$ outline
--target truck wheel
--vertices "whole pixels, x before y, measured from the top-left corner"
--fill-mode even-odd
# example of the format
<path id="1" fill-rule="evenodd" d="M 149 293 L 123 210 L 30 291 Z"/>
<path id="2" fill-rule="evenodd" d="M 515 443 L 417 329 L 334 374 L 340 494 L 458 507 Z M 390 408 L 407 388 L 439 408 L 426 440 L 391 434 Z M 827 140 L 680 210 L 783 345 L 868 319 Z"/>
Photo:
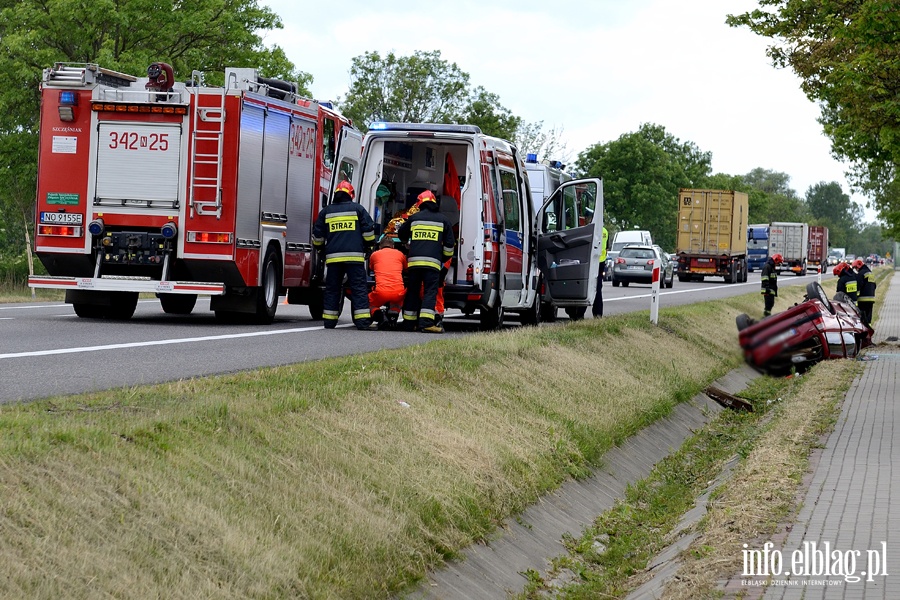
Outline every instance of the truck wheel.
<path id="1" fill-rule="evenodd" d="M 688 275 L 678 274 L 678 280 L 683 283 L 688 282 L 691 280 L 690 275 Z"/>
<path id="2" fill-rule="evenodd" d="M 323 293 L 319 290 L 312 290 L 309 295 L 308 310 L 313 321 L 314 320 L 322 320 L 324 312 L 324 298 Z"/>
<path id="3" fill-rule="evenodd" d="M 724 282 L 728 284 L 734 283 L 735 279 L 735 264 L 731 263 L 728 268 L 728 273 L 724 277 Z"/>
<path id="4" fill-rule="evenodd" d="M 260 324 L 268 324 L 273 322 L 277 307 L 279 283 L 281 279 L 279 261 L 276 253 L 271 247 L 266 254 L 262 270 L 262 284 L 256 291 L 256 302 L 255 321 Z"/>
<path id="5" fill-rule="evenodd" d="M 197 294 L 170 294 L 162 293 L 157 295 L 160 301 L 163 311 L 168 314 L 187 315 L 191 313 L 195 305 L 197 298 Z"/>
<path id="6" fill-rule="evenodd" d="M 493 331 L 498 330 L 502 326 L 504 314 L 504 309 L 499 303 L 499 299 L 497 299 L 498 304 L 491 308 L 480 308 L 480 329 L 484 331 Z"/>
<path id="7" fill-rule="evenodd" d="M 81 303 L 75 303 L 73 306 L 74 311 L 78 317 L 82 318 L 95 319 L 103 318 L 105 315 L 105 307 L 100 305 Z"/>
<path id="8" fill-rule="evenodd" d="M 131 318 L 136 310 L 139 294 L 135 292 L 115 292 L 111 294 L 111 305 L 105 308 L 105 316 L 110 319 L 115 320 L 127 320 Z"/>

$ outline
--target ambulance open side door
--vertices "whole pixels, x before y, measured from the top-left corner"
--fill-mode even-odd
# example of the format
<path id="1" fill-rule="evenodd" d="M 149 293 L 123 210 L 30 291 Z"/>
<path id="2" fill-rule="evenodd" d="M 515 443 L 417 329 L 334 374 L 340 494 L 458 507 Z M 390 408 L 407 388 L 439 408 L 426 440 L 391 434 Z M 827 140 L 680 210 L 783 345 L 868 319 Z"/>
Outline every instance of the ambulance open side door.
<path id="1" fill-rule="evenodd" d="M 544 279 L 546 290 L 555 305 L 562 307 L 590 306 L 595 298 L 597 278 L 600 272 L 599 258 L 601 254 L 603 219 L 603 194 L 602 181 L 597 178 L 572 180 L 563 184 L 548 198 L 537 214 L 537 239 L 538 265 Z"/>
<path id="2" fill-rule="evenodd" d="M 341 180 L 348 180 L 355 189 L 359 186 L 361 174 L 360 166 L 363 136 L 360 132 L 345 126 L 341 128 L 337 143 L 335 167 L 332 174 L 329 197 L 326 203 L 330 205 L 335 188 Z"/>

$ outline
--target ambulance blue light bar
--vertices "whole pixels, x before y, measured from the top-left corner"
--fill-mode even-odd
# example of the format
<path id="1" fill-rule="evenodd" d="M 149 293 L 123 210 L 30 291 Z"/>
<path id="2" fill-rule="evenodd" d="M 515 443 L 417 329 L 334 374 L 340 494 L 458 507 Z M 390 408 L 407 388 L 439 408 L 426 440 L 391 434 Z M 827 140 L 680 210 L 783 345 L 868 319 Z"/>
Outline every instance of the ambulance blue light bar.
<path id="1" fill-rule="evenodd" d="M 528 153 L 526 157 L 526 163 L 537 163 L 537 155 L 534 153 Z"/>
<path id="2" fill-rule="evenodd" d="M 483 133 L 479 126 L 471 125 L 445 124 L 427 123 L 409 123 L 387 122 L 374 122 L 369 126 L 369 130 L 396 131 L 427 132 L 438 133 L 455 133 L 478 134 Z"/>

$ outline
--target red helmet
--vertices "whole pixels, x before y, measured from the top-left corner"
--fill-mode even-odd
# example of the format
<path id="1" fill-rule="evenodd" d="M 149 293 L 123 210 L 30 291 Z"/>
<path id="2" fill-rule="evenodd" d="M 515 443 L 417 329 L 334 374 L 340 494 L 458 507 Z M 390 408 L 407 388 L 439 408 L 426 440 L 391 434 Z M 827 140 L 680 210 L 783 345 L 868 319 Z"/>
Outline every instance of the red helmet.
<path id="1" fill-rule="evenodd" d="M 852 264 L 853 268 L 858 269 L 862 268 L 864 265 L 864 263 L 862 259 L 857 258 Z"/>
<path id="2" fill-rule="evenodd" d="M 841 273 L 848 267 L 847 263 L 841 262 L 834 267 L 833 271 L 833 275 L 836 276 L 840 276 Z"/>
<path id="3" fill-rule="evenodd" d="M 775 253 L 772 257 L 773 262 L 777 265 L 783 263 L 783 256 L 779 253 Z"/>
<path id="4" fill-rule="evenodd" d="M 425 202 L 437 202 L 436 198 L 433 192 L 429 190 L 424 190 L 426 191 L 421 192 L 417 197 L 418 202 L 415 204 L 420 205 Z"/>
<path id="5" fill-rule="evenodd" d="M 346 192 L 353 200 L 355 197 L 355 191 L 353 187 L 350 182 L 346 180 L 343 180 L 338 183 L 335 190 L 335 193 L 340 192 Z"/>

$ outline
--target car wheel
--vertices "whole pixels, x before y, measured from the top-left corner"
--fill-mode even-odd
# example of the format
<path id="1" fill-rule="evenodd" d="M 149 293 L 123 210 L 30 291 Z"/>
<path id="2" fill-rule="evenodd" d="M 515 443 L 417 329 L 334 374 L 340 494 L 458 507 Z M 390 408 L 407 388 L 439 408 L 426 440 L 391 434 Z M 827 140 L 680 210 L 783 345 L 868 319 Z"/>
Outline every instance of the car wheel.
<path id="1" fill-rule="evenodd" d="M 824 290 L 820 284 L 816 282 L 812 282 L 806 285 L 806 296 L 810 299 L 818 299 L 827 309 L 831 314 L 835 314 L 836 311 L 832 303 L 827 296 Z"/>
<path id="2" fill-rule="evenodd" d="M 558 307 L 552 303 L 541 303 L 541 309 L 540 320 L 543 322 L 555 322 L 557 318 Z"/>
<path id="3" fill-rule="evenodd" d="M 504 310 L 498 298 L 496 306 L 489 308 L 480 308 L 480 329 L 484 331 L 494 331 L 500 329 L 503 322 L 504 314 Z"/>
<path id="4" fill-rule="evenodd" d="M 520 314 L 520 320 L 523 325 L 530 326 L 536 326 L 540 324 L 541 318 L 541 303 L 539 294 L 535 294 L 534 300 L 531 306 Z"/>
<path id="5" fill-rule="evenodd" d="M 620 283 L 620 282 L 614 279 L 613 278 L 612 283 L 613 287 L 619 287 Z"/>
<path id="6" fill-rule="evenodd" d="M 576 321 L 584 319 L 584 315 L 586 314 L 587 307 L 569 307 L 564 310 L 571 320 Z"/>
<path id="7" fill-rule="evenodd" d="M 741 314 L 736 317 L 736 323 L 738 331 L 742 331 L 747 328 L 754 324 L 757 321 L 746 314 Z"/>
<path id="8" fill-rule="evenodd" d="M 627 287 L 629 286 L 629 282 L 625 281 L 621 282 L 621 283 L 623 287 Z"/>

